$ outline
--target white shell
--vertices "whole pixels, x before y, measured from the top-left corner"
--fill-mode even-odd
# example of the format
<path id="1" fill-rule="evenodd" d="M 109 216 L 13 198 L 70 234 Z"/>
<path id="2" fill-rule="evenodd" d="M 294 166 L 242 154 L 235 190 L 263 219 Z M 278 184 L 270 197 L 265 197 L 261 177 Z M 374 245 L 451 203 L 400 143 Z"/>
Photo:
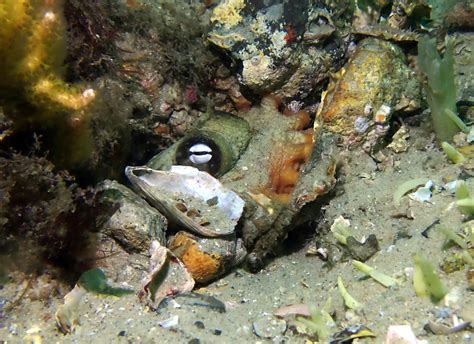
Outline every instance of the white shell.
<path id="1" fill-rule="evenodd" d="M 171 220 L 198 234 L 209 237 L 216 237 L 232 234 L 237 223 L 243 211 L 244 201 L 234 192 L 226 188 L 216 179 L 209 174 L 189 166 L 172 166 L 170 171 L 155 170 L 145 166 L 141 167 L 129 167 L 124 171 L 134 187 L 146 197 L 149 202 Z"/>

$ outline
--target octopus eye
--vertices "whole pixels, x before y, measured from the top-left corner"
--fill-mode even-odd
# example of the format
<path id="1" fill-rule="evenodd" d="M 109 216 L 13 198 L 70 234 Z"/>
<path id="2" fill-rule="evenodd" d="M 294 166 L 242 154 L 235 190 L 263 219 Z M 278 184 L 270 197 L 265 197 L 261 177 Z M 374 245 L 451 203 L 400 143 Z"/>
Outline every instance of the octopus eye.
<path id="1" fill-rule="evenodd" d="M 217 179 L 231 170 L 246 149 L 251 137 L 251 131 L 248 122 L 238 117 L 223 113 L 215 113 L 211 117 L 202 124 L 200 128 L 193 130 L 174 144 L 151 159 L 146 165 L 152 168 L 159 170 L 169 170 L 172 165 L 180 165 L 191 166 L 203 171 L 207 172 Z"/>
<path id="2" fill-rule="evenodd" d="M 176 151 L 175 161 L 179 165 L 186 165 L 195 167 L 202 171 L 205 171 L 214 176 L 219 175 L 222 169 L 222 150 L 214 140 L 207 136 L 202 136 L 198 134 L 198 135 L 188 137 L 181 142 Z"/>
<path id="3" fill-rule="evenodd" d="M 208 163 L 212 158 L 212 149 L 207 145 L 202 143 L 198 143 L 193 145 L 189 148 L 189 159 L 192 163 L 197 165 L 202 164 Z"/>

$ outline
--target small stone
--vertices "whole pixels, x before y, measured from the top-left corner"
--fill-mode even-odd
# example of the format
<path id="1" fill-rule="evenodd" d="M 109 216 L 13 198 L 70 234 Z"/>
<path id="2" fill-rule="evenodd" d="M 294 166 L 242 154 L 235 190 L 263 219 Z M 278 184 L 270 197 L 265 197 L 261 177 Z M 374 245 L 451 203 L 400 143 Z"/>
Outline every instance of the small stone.
<path id="1" fill-rule="evenodd" d="M 194 338 L 189 341 L 188 340 L 188 344 L 200 344 L 200 340 L 198 338 Z"/>
<path id="2" fill-rule="evenodd" d="M 194 324 L 198 329 L 204 329 L 205 327 L 204 323 L 201 321 L 195 321 Z"/>
<path id="3" fill-rule="evenodd" d="M 123 337 L 126 336 L 126 332 L 127 331 L 123 330 L 119 332 L 118 335 L 119 337 Z"/>
<path id="4" fill-rule="evenodd" d="M 216 328 L 213 332 L 214 335 L 218 336 L 222 334 L 222 330 L 217 329 Z"/>

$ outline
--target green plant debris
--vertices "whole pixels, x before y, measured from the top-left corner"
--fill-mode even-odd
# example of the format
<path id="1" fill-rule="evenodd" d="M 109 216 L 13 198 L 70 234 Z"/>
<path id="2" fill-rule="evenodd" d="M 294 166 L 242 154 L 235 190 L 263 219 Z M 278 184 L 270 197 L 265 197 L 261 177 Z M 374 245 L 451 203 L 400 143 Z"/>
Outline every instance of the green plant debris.
<path id="1" fill-rule="evenodd" d="M 369 266 L 359 261 L 353 259 L 352 264 L 358 271 L 359 271 L 369 276 L 376 281 L 386 287 L 392 287 L 398 284 L 400 283 L 395 279 L 385 274 L 378 271 L 372 267 Z"/>
<path id="2" fill-rule="evenodd" d="M 456 200 L 456 205 L 459 211 L 464 214 L 471 217 L 474 213 L 474 199 L 470 197 L 470 193 L 466 183 L 460 179 L 457 183 L 456 188 L 455 194 Z"/>
<path id="3" fill-rule="evenodd" d="M 464 198 L 469 198 L 470 196 L 469 190 L 466 183 L 462 180 L 458 180 L 456 184 L 455 196 L 457 200 L 466 199 Z"/>
<path id="4" fill-rule="evenodd" d="M 312 305 L 309 306 L 310 316 L 309 318 L 303 317 L 296 317 L 296 323 L 303 326 L 309 333 L 317 336 L 319 342 L 323 343 L 328 341 L 331 332 L 331 328 L 335 326 L 335 323 L 328 311 L 331 306 L 332 301 L 330 297 L 323 308 L 319 309 Z"/>
<path id="5" fill-rule="evenodd" d="M 435 228 L 445 235 L 450 241 L 452 241 L 462 248 L 466 250 L 468 246 L 464 239 L 450 229 L 442 225 L 437 225 Z"/>
<path id="6" fill-rule="evenodd" d="M 464 162 L 466 160 L 463 154 L 462 154 L 453 146 L 446 142 L 442 142 L 441 146 L 444 152 L 452 163 L 456 164 Z"/>
<path id="7" fill-rule="evenodd" d="M 347 245 L 347 237 L 337 232 L 333 232 L 333 234 L 337 241 L 341 243 L 343 245 Z"/>
<path id="8" fill-rule="evenodd" d="M 466 250 L 462 252 L 462 256 L 464 260 L 466 263 L 467 264 L 471 266 L 474 266 L 474 258 L 472 257 L 472 253 L 471 254 L 469 250 Z M 472 250 L 470 251 L 472 252 Z"/>
<path id="9" fill-rule="evenodd" d="M 348 292 L 343 283 L 343 279 L 339 276 L 337 282 L 339 291 L 344 301 L 345 306 L 350 309 L 357 310 L 361 309 L 362 308 L 362 304 L 353 298 Z"/>
<path id="10" fill-rule="evenodd" d="M 409 180 L 401 184 L 396 190 L 393 195 L 393 199 L 396 206 L 400 205 L 401 198 L 410 191 L 422 185 L 424 185 L 430 180 L 427 178 L 418 178 L 410 180 Z"/>
<path id="11" fill-rule="evenodd" d="M 431 300 L 436 303 L 442 300 L 449 290 L 444 286 L 444 285 L 434 270 L 433 266 L 426 258 L 419 254 L 413 256 L 414 269 L 413 280 L 415 291 L 418 296 L 422 297 L 426 296 L 430 296 Z"/>
<path id="12" fill-rule="evenodd" d="M 348 220 L 343 218 L 344 217 L 340 216 L 339 217 L 335 219 L 331 227 L 331 231 L 334 235 L 335 239 L 343 245 L 347 245 L 347 237 L 352 235 L 350 228 L 350 224 Z"/>
<path id="13" fill-rule="evenodd" d="M 453 55 L 453 41 L 447 41 L 444 55 L 442 58 L 437 50 L 435 38 L 422 37 L 419 41 L 418 48 L 418 64 L 421 71 L 426 75 L 427 79 L 425 86 L 428 104 L 431 111 L 434 130 L 436 134 L 438 142 L 451 141 L 453 137 L 460 129 L 461 126 L 464 131 L 465 127 L 459 118 L 455 119 L 457 110 L 456 107 L 456 90 L 454 78 Z"/>
<path id="14" fill-rule="evenodd" d="M 471 131 L 470 130 L 468 126 L 451 110 L 449 109 L 445 109 L 445 114 L 457 125 L 460 130 L 467 134 Z"/>
<path id="15" fill-rule="evenodd" d="M 129 289 L 114 287 L 110 286 L 108 282 L 104 272 L 99 268 L 94 268 L 84 272 L 80 277 L 78 283 L 82 287 L 89 292 L 92 292 L 97 294 L 101 294 L 115 296 L 120 296 L 133 293 L 134 291 Z"/>
<path id="16" fill-rule="evenodd" d="M 466 198 L 464 199 L 458 200 L 456 201 L 456 205 L 461 212 L 466 215 L 470 216 L 474 215 L 474 198 Z"/>

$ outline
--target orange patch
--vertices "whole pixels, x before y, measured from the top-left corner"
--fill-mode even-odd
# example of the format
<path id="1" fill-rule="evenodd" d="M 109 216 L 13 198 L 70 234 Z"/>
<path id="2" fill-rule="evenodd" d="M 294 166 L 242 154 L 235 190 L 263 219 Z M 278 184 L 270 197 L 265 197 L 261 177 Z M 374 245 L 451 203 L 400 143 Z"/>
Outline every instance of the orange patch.
<path id="1" fill-rule="evenodd" d="M 220 257 L 201 251 L 198 242 L 188 234 L 184 232 L 179 232 L 174 236 L 168 248 L 181 260 L 196 282 L 200 283 L 204 283 L 209 281 L 217 276 L 221 265 Z"/>
<path id="2" fill-rule="evenodd" d="M 294 127 L 295 130 L 302 130 L 306 128 L 307 128 L 311 121 L 310 114 L 306 111 L 300 111 L 294 112 L 289 109 L 286 106 L 283 111 L 283 115 L 288 116 L 288 117 L 293 116 L 297 118 L 297 120 Z"/>
<path id="3" fill-rule="evenodd" d="M 234 101 L 236 109 L 239 111 L 241 111 L 246 112 L 250 110 L 252 106 L 252 103 L 244 97 L 241 95 L 238 97 L 234 97 L 232 100 Z"/>
<path id="4" fill-rule="evenodd" d="M 286 35 L 285 33 L 284 39 L 287 45 L 288 45 L 296 41 L 297 36 L 296 32 L 293 27 L 289 24 L 286 27 Z"/>
<path id="5" fill-rule="evenodd" d="M 304 134 L 304 143 L 280 145 L 274 152 L 270 164 L 270 184 L 267 188 L 270 194 L 269 196 L 272 198 L 282 202 L 287 203 L 292 192 L 298 180 L 301 168 L 301 167 L 307 160 L 311 153 L 313 145 L 313 134 L 312 130 L 307 130 Z"/>

